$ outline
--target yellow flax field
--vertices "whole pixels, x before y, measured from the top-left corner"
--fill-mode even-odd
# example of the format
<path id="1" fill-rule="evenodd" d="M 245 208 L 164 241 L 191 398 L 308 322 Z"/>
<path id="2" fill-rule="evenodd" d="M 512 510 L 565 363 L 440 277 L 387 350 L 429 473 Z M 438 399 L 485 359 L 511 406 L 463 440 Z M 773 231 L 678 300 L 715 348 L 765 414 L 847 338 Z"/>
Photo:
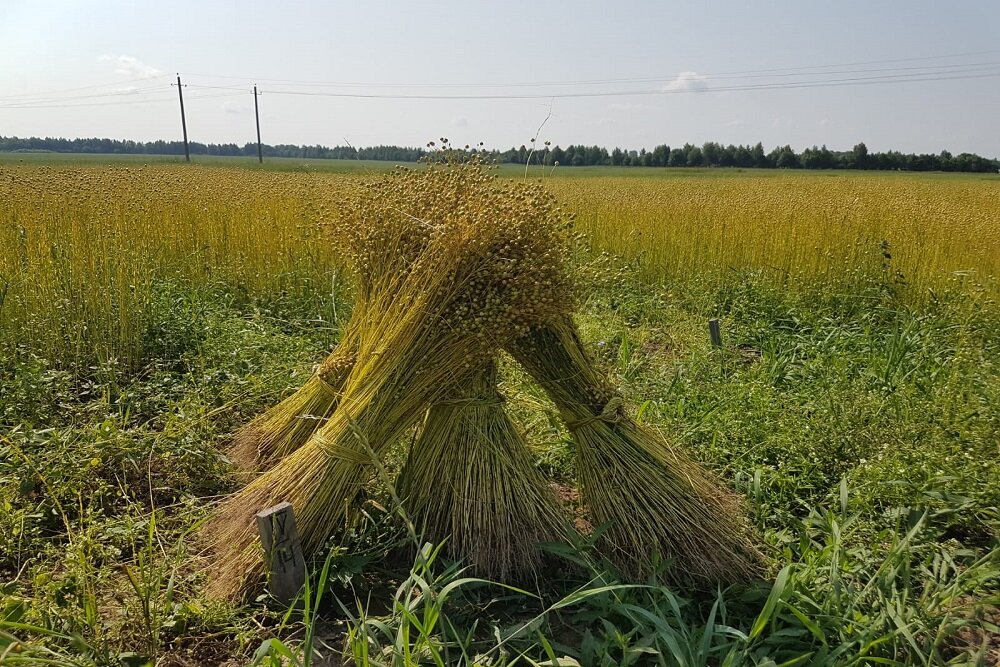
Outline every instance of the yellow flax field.
<path id="1" fill-rule="evenodd" d="M 711 272 L 723 274 L 755 269 L 790 286 L 824 280 L 849 281 L 851 276 L 890 264 L 917 293 L 958 281 L 971 282 L 995 291 L 1000 271 L 1000 179 L 993 176 L 916 175 L 873 172 L 833 173 L 757 172 L 715 176 L 690 176 L 667 178 L 605 177 L 584 179 L 562 178 L 549 180 L 561 200 L 577 213 L 580 228 L 590 236 L 592 247 L 635 260 L 648 278 L 675 279 Z"/>
<path id="2" fill-rule="evenodd" d="M 139 353 L 143 313 L 151 309 L 155 282 L 166 279 L 204 286 L 222 284 L 252 297 L 292 291 L 329 299 L 337 261 L 316 223 L 336 214 L 337 202 L 352 192 L 361 175 L 161 165 L 137 167 L 86 167 L 18 166 L 0 168 L 0 342 L 51 358 L 133 361 Z M 669 281 L 708 276 L 726 279 L 751 269 L 789 287 L 840 283 L 890 268 L 916 296 L 957 284 L 996 292 L 1000 265 L 1000 181 L 996 176 L 914 175 L 887 173 L 834 173 L 642 170 L 641 175 L 608 175 L 614 172 L 565 169 L 544 182 L 571 211 L 595 250 L 607 251 L 633 262 L 646 278 Z"/>

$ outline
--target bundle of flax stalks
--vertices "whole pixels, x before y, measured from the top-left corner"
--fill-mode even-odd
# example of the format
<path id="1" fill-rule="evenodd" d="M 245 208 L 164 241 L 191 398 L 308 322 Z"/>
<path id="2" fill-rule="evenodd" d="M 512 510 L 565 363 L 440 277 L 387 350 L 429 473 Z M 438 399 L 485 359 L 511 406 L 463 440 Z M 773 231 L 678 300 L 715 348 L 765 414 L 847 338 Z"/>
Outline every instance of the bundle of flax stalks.
<path id="1" fill-rule="evenodd" d="M 610 383 L 586 355 L 571 316 L 570 284 L 562 262 L 567 253 L 565 219 L 541 186 L 501 182 L 475 161 L 414 171 L 399 170 L 373 184 L 363 196 L 345 203 L 330 232 L 333 241 L 352 269 L 358 297 L 341 343 L 303 388 L 238 432 L 230 450 L 242 468 L 265 472 L 220 505 L 203 528 L 213 559 L 208 593 L 231 598 L 259 583 L 264 568 L 254 524 L 254 512 L 282 501 L 292 502 L 304 550 L 309 554 L 355 517 L 357 495 L 371 481 L 373 468 L 423 417 L 422 427 L 396 483 L 402 499 L 426 539 L 445 542 L 451 554 L 469 562 L 481 576 L 525 580 L 538 573 L 540 542 L 566 537 L 568 525 L 497 392 L 496 354 L 505 348 L 549 394 L 574 439 L 583 498 L 596 524 L 608 524 L 598 544 L 626 577 L 648 577 L 659 554 L 673 566 L 666 574 L 679 580 L 734 581 L 753 576 L 761 563 L 735 496 L 656 433 L 631 419 Z"/>
<path id="2" fill-rule="evenodd" d="M 302 446 L 336 408 L 349 375 L 356 361 L 359 330 L 367 326 L 366 308 L 373 299 L 386 297 L 402 284 L 401 277 L 406 274 L 430 239 L 432 227 L 420 221 L 432 211 L 433 198 L 414 199 L 409 197 L 415 174 L 397 169 L 389 179 L 371 184 L 362 197 L 346 202 L 344 218 L 335 224 L 344 252 L 352 258 L 355 297 L 351 317 L 337 346 L 303 386 L 280 403 L 258 416 L 234 435 L 228 451 L 230 459 L 239 467 L 248 472 L 265 470 Z M 438 171 L 433 174 L 434 186 L 444 192 L 456 182 L 446 172 Z M 373 223 L 381 216 L 381 224 Z M 369 208 L 373 202 L 378 208 Z"/>
<path id="3" fill-rule="evenodd" d="M 653 555 L 659 555 L 671 566 L 668 575 L 677 580 L 731 582 L 747 579 L 757 573 L 762 559 L 754 545 L 737 496 L 728 491 L 695 462 L 670 445 L 658 434 L 628 416 L 621 398 L 587 355 L 572 318 L 566 316 L 536 327 L 507 349 L 553 400 L 574 441 L 578 474 L 584 501 L 596 523 L 607 526 L 600 543 L 609 559 L 629 578 L 642 578 L 654 569 Z"/>
<path id="4" fill-rule="evenodd" d="M 202 529 L 213 554 L 208 593 L 232 597 L 258 581 L 264 570 L 254 524 L 254 512 L 282 501 L 292 502 L 304 551 L 313 553 L 330 534 L 352 519 L 353 500 L 370 478 L 372 466 L 459 378 L 492 359 L 499 348 L 533 327 L 568 311 L 569 297 L 562 267 L 564 223 L 550 197 L 536 187 L 502 182 L 474 165 L 397 174 L 378 185 L 393 196 L 371 196 L 349 210 L 334 224 L 333 234 L 357 272 L 363 276 L 374 238 L 400 246 L 419 229 L 422 247 L 406 267 L 375 279 L 360 313 L 352 316 L 353 364 L 342 385 L 336 408 L 308 440 L 240 491 L 223 501 Z"/>
<path id="5" fill-rule="evenodd" d="M 496 363 L 492 360 L 457 383 L 448 395 L 431 406 L 397 482 L 398 493 L 425 540 L 445 544 L 447 554 L 473 567 L 477 573 L 504 581 L 529 581 L 538 574 L 542 542 L 565 541 L 571 529 L 550 486 L 536 468 L 526 442 L 507 413 L 497 386 L 498 375 Z"/>

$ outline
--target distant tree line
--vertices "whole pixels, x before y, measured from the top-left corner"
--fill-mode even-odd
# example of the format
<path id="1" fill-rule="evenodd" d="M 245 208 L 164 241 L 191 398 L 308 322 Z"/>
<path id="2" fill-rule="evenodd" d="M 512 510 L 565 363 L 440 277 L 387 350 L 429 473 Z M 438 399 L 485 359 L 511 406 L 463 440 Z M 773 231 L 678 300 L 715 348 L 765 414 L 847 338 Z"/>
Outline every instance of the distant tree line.
<path id="1" fill-rule="evenodd" d="M 24 138 L 0 136 L 0 151 L 48 151 L 64 153 L 135 154 L 162 155 L 184 155 L 184 145 L 182 141 L 166 141 L 160 140 L 147 142 L 101 138 L 81 138 L 75 139 L 30 137 Z M 262 152 L 265 157 L 378 160 L 404 162 L 414 162 L 427 153 L 424 149 L 393 146 L 378 146 L 356 149 L 350 146 L 337 146 L 332 148 L 320 145 L 274 145 L 262 144 Z M 232 143 L 221 144 L 194 142 L 188 142 L 191 155 L 236 156 L 257 156 L 257 143 L 247 143 L 242 146 Z"/>
<path id="2" fill-rule="evenodd" d="M 970 153 L 954 155 L 947 151 L 936 154 L 908 154 L 895 151 L 870 153 L 864 143 L 859 143 L 850 151 L 831 151 L 825 146 L 808 148 L 797 154 L 789 145 L 777 147 L 766 153 L 761 142 L 754 145 L 724 145 L 714 142 L 707 142 L 700 146 L 689 144 L 672 148 L 667 145 L 656 146 L 652 151 L 615 148 L 611 151 L 598 146 L 571 145 L 564 149 L 557 147 L 533 151 L 525 147 L 513 148 L 498 154 L 500 161 L 509 163 L 572 166 L 592 166 L 596 165 L 658 167 L 728 167 L 751 168 L 825 169 L 988 172 L 1000 171 L 1000 160 L 986 158 Z"/>
<path id="3" fill-rule="evenodd" d="M 947 151 L 936 154 L 909 154 L 896 151 L 869 152 L 864 143 L 859 143 L 850 151 L 831 151 L 825 146 L 808 148 L 799 153 L 786 144 L 766 152 L 763 145 L 724 145 L 714 142 L 707 142 L 699 146 L 688 143 L 680 147 L 658 145 L 650 151 L 615 148 L 611 151 L 599 146 L 570 145 L 565 148 L 545 146 L 537 150 L 523 146 L 502 151 L 485 151 L 502 163 L 571 166 L 712 167 L 929 171 L 992 172 L 1000 171 L 1000 161 L 969 153 L 954 155 Z M 81 153 L 183 155 L 183 142 L 162 140 L 147 142 L 98 138 L 63 139 L 59 138 L 21 138 L 0 136 L 0 151 L 50 151 L 64 153 Z M 412 163 L 427 154 L 426 149 L 395 146 L 376 146 L 357 149 L 351 146 L 305 146 L 285 144 L 263 145 L 262 150 L 266 157 L 376 160 Z M 257 156 L 257 144 L 210 144 L 190 142 L 190 152 L 195 155 Z"/>

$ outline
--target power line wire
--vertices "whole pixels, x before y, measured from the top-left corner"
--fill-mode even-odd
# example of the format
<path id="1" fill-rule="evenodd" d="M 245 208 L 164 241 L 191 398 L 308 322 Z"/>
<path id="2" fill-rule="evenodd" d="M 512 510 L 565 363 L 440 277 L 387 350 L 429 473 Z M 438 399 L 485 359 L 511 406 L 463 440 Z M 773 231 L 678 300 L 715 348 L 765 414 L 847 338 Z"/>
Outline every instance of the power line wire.
<path id="1" fill-rule="evenodd" d="M 859 62 L 851 64 L 806 66 L 798 68 L 777 68 L 770 70 L 745 70 L 742 77 L 739 72 L 699 75 L 687 79 L 688 86 L 673 88 L 533 93 L 423 94 L 387 92 L 354 92 L 272 89 L 263 92 L 279 95 L 310 96 L 339 98 L 417 100 L 487 100 L 576 98 L 634 96 L 835 87 L 863 85 L 947 81 L 1000 77 L 1000 61 L 829 71 L 807 73 L 803 71 L 854 65 L 937 60 L 1000 52 L 992 50 L 957 54 Z M 158 102 L 165 98 L 148 99 L 148 96 L 166 92 L 166 86 L 154 85 L 136 89 L 50 97 L 14 100 L 15 95 L 0 99 L 0 109 L 37 109 L 138 104 Z M 644 78 L 592 80 L 506 84 L 442 84 L 434 87 L 516 87 L 550 85 L 584 85 L 671 81 L 683 83 L 682 74 L 669 78 Z M 810 80 L 775 81 L 717 86 L 707 86 L 704 82 L 723 79 L 785 78 L 802 76 L 823 77 Z M 229 94 L 193 95 L 192 100 L 232 97 L 248 93 L 244 87 L 201 84 L 188 84 L 197 89 L 237 91 Z M 110 84 L 99 84 L 63 90 L 77 91 L 161 78 L 166 75 L 159 75 Z M 388 84 L 322 84 L 318 82 L 297 82 L 302 85 L 392 87 Z M 146 98 L 106 102 L 84 102 L 80 101 L 112 97 L 135 97 Z M 828 78 L 837 74 L 875 74 L 870 76 Z M 417 87 L 425 84 L 397 84 L 401 87 Z M 264 81 L 294 81 L 288 80 L 260 79 Z M 188 75 L 207 77 L 211 75 Z"/>
<path id="2" fill-rule="evenodd" d="M 262 92 L 278 95 L 313 96 L 322 97 L 368 99 L 477 100 L 541 99 L 634 96 L 769 90 L 781 90 L 807 88 L 841 87 L 845 86 L 965 80 L 1000 76 L 1000 68 L 992 66 L 988 68 L 974 68 L 945 73 L 920 72 L 916 73 L 801 81 L 692 88 L 643 89 L 619 91 L 602 91 L 507 94 L 439 94 L 373 93 L 286 90 L 269 89 Z M 219 86 L 202 86 L 190 84 L 193 88 L 201 88 L 230 90 L 235 88 Z M 692 80 L 696 84 L 701 80 Z"/>
<path id="3" fill-rule="evenodd" d="M 33 93 L 19 93 L 4 95 L 0 100 L 3 100 L 28 97 L 30 98 L 43 96 L 56 95 L 63 93 L 113 86 L 118 86 L 143 81 L 150 81 L 162 78 L 169 75 L 163 74 L 159 75 L 135 78 L 113 83 L 96 84 L 72 88 L 52 90 Z"/>
<path id="4" fill-rule="evenodd" d="M 188 73 L 184 76 L 193 77 L 251 81 L 275 84 L 283 83 L 314 86 L 344 87 L 401 88 L 488 88 L 581 85 L 652 82 L 673 80 L 690 72 L 680 72 L 665 76 L 575 80 L 496 83 L 425 83 L 403 82 L 393 83 L 318 81 Z M 740 78 L 745 74 L 747 79 L 762 76 L 787 76 L 804 75 L 808 72 L 818 74 L 832 74 L 836 72 L 811 72 L 815 70 L 881 64 L 929 61 L 1000 53 L 1000 49 L 941 55 L 851 62 L 845 63 L 750 70 L 745 70 L 700 74 L 701 78 Z M 966 63 L 947 64 L 922 66 L 930 68 L 964 67 Z M 914 68 L 887 68 L 892 71 Z"/>
<path id="5" fill-rule="evenodd" d="M 900 83 L 928 82 L 1000 77 L 1000 63 L 977 66 L 945 73 L 919 72 L 805 81 L 792 81 L 707 87 L 703 88 L 647 89 L 616 91 L 601 91 L 506 94 L 445 94 L 366 93 L 346 92 L 281 90 L 273 89 L 261 92 L 279 95 L 366 99 L 482 100 L 578 98 L 657 95 L 815 88 Z M 129 99 L 113 102 L 80 102 L 79 100 L 107 97 L 125 97 L 159 95 L 163 87 L 155 86 L 138 91 L 125 91 L 43 100 L 0 104 L 0 109 L 33 109 L 105 106 L 158 102 L 173 96 L 169 95 L 150 99 Z M 188 84 L 194 89 L 236 91 L 228 93 L 190 96 L 192 100 L 236 97 L 248 93 L 241 87 Z"/>
<path id="6" fill-rule="evenodd" d="M 253 77 L 227 77 L 216 75 L 194 74 L 189 76 L 208 78 L 239 79 L 269 82 L 276 87 L 270 91 L 277 94 L 304 95 L 304 91 L 290 91 L 277 89 L 286 85 L 326 87 L 408 88 L 481 88 L 612 85 L 631 83 L 683 82 L 686 75 L 693 75 L 686 79 L 693 82 L 719 80 L 821 76 L 900 72 L 883 78 L 888 82 L 908 76 L 915 78 L 941 74 L 969 74 L 977 68 L 983 70 L 997 66 L 1000 62 L 954 63 L 900 67 L 834 70 L 830 68 L 878 64 L 925 62 L 1000 53 L 1000 49 L 928 56 L 862 61 L 844 63 L 711 73 L 707 74 L 683 73 L 667 76 L 565 81 L 498 83 L 445 83 L 441 84 L 401 83 L 325 82 Z M 38 108 L 87 99 L 136 95 L 160 89 L 155 85 L 131 90 L 116 90 L 84 95 L 60 95 L 65 93 L 97 89 L 165 78 L 166 73 L 149 77 L 140 77 L 115 83 L 97 84 L 44 92 L 7 95 L 0 99 L 0 108 Z M 672 92 L 690 92 L 686 90 L 628 90 L 591 93 L 566 93 L 521 95 L 507 94 L 451 95 L 375 93 L 359 94 L 316 92 L 312 94 L 325 96 L 400 99 L 506 99 L 632 95 L 645 95 Z M 823 79 L 819 81 L 789 82 L 788 87 L 815 87 L 823 83 L 842 83 L 843 79 Z M 713 87 L 714 90 L 770 89 L 781 87 L 778 83 L 765 83 L 757 87 L 739 86 Z M 243 91 L 244 87 L 203 85 L 196 87 L 223 90 Z M 926 80 L 945 79 L 935 76 Z"/>
<path id="7" fill-rule="evenodd" d="M 8 102 L 0 101 L 0 106 L 7 107 L 14 107 L 21 105 L 41 104 L 65 102 L 71 102 L 88 99 L 92 99 L 108 97 L 127 97 L 137 95 L 143 95 L 163 90 L 169 90 L 169 86 L 159 85 L 141 88 L 125 89 L 100 93 L 96 93 L 85 95 L 76 95 L 20 100 Z"/>
<path id="8" fill-rule="evenodd" d="M 829 76 L 845 74 L 900 72 L 900 76 L 907 73 L 924 75 L 949 73 L 945 70 L 959 71 L 1000 66 L 1000 61 L 983 61 L 985 62 L 927 66 L 836 70 L 824 72 L 788 72 L 781 74 L 760 74 L 743 76 L 727 75 L 697 75 L 693 73 L 684 73 L 671 77 L 658 77 L 633 79 L 597 80 L 574 82 L 560 82 L 548 84 L 536 83 L 511 84 L 505 87 L 540 87 L 544 85 L 558 86 L 603 84 L 608 85 L 623 84 L 627 82 L 640 83 L 667 83 L 685 80 L 685 74 L 695 75 L 687 80 L 701 81 L 779 78 L 785 78 L 811 76 Z M 385 84 L 322 84 L 313 82 L 300 85 L 331 88 L 348 87 L 389 88 L 394 87 L 408 88 L 423 87 L 423 84 L 402 85 L 396 86 Z M 243 90 L 243 87 L 223 85 L 191 84 L 203 88 L 211 88 L 231 90 Z M 439 86 L 428 86 L 441 88 L 472 87 L 464 84 L 443 84 Z M 273 91 L 293 84 L 273 83 Z M 475 87 L 489 88 L 502 86 L 491 84 L 474 84 Z"/>
<path id="9" fill-rule="evenodd" d="M 167 95 L 167 96 L 154 99 L 134 100 L 128 100 L 116 102 L 101 102 L 79 103 L 36 105 L 8 106 L 0 106 L 0 109 L 8 108 L 17 109 L 57 109 L 64 108 L 125 105 L 135 104 L 159 103 L 173 100 L 173 95 Z M 193 100 L 214 99 L 240 96 L 243 94 L 225 93 L 223 94 L 193 95 L 188 98 Z"/>

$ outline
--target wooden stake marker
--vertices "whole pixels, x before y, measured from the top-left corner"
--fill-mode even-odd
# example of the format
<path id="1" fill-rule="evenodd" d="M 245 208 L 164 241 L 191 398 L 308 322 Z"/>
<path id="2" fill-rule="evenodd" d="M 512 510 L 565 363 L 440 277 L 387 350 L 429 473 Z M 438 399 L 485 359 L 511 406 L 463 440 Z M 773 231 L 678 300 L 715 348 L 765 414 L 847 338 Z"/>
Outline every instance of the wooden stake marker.
<path id="1" fill-rule="evenodd" d="M 284 604 L 290 604 L 299 593 L 305 582 L 305 564 L 300 540 L 297 531 L 292 506 L 286 501 L 256 514 L 256 520 L 264 552 L 270 592 L 277 599 Z"/>
<path id="2" fill-rule="evenodd" d="M 717 318 L 709 319 L 708 325 L 711 338 L 712 346 L 716 348 L 722 348 L 722 343 L 721 332 L 719 320 Z"/>

